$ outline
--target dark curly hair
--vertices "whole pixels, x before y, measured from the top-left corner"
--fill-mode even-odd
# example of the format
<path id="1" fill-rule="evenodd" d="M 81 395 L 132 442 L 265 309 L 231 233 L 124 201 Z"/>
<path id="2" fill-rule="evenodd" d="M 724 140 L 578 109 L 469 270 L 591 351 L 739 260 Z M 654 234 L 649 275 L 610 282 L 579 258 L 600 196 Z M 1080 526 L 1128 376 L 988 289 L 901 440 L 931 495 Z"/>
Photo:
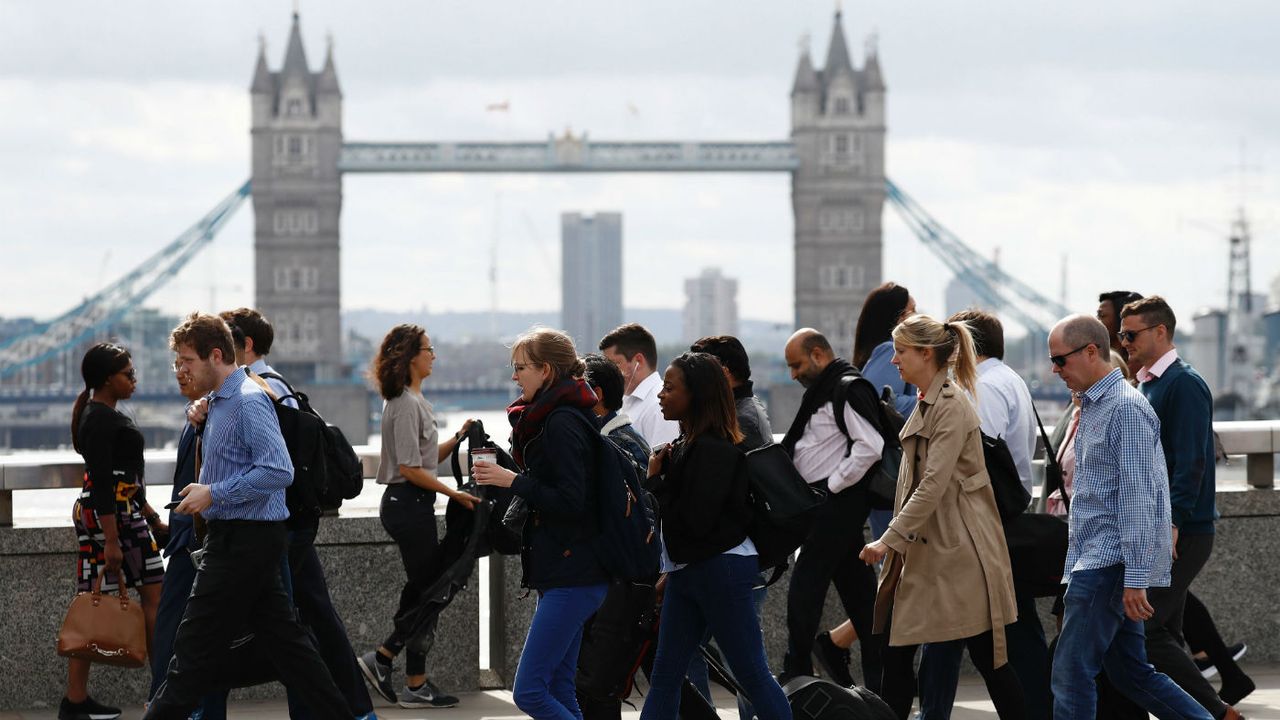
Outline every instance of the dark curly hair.
<path id="1" fill-rule="evenodd" d="M 736 405 L 721 363 L 716 357 L 708 353 L 686 352 L 672 360 L 671 365 L 682 373 L 684 382 L 690 396 L 688 416 L 681 421 L 683 433 L 691 440 L 702 434 L 718 435 L 734 444 L 741 443 L 743 436 L 738 425 Z"/>
<path id="2" fill-rule="evenodd" d="M 383 339 L 378 353 L 371 363 L 370 376 L 378 386 L 381 396 L 388 401 L 401 395 L 410 380 L 410 363 L 421 351 L 421 338 L 426 335 L 426 330 L 421 326 L 414 324 L 401 324 L 392 328 Z"/>
<path id="3" fill-rule="evenodd" d="M 71 433 L 73 448 L 79 453 L 79 429 L 81 418 L 91 392 L 104 386 L 110 377 L 122 371 L 129 365 L 131 358 L 129 351 L 122 346 L 103 342 L 95 345 L 88 350 L 82 359 L 81 372 L 85 387 L 77 397 L 72 410 Z"/>

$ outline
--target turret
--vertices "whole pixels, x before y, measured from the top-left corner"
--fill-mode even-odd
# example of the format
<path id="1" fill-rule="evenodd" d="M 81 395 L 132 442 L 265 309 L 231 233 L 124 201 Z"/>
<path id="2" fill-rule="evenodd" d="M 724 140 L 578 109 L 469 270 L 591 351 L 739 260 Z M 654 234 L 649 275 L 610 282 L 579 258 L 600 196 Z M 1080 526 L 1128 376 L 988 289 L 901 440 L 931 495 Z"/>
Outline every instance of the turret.
<path id="1" fill-rule="evenodd" d="M 313 78 L 308 65 L 301 36 L 299 15 L 295 12 L 283 66 L 278 76 L 280 93 L 277 113 L 290 118 L 309 117 L 314 113 L 314 93 Z"/>
<path id="2" fill-rule="evenodd" d="M 325 125 L 336 125 L 340 123 L 342 95 L 333 58 L 333 43 L 330 37 L 327 47 L 324 66 L 316 81 L 315 97 L 317 118 Z"/>
<path id="3" fill-rule="evenodd" d="M 812 124 L 820 110 L 821 100 L 821 90 L 819 78 L 812 64 L 811 58 L 807 47 L 804 47 L 798 63 L 791 92 L 792 106 L 792 127 Z"/>
<path id="4" fill-rule="evenodd" d="M 275 80 L 267 65 L 265 39 L 259 37 L 259 51 L 251 85 L 252 125 L 257 126 L 266 124 L 275 115 L 276 91 Z"/>
<path id="5" fill-rule="evenodd" d="M 882 127 L 885 123 L 885 95 L 886 89 L 878 59 L 878 51 L 873 37 L 868 39 L 868 45 L 863 74 L 863 112 L 869 122 Z"/>

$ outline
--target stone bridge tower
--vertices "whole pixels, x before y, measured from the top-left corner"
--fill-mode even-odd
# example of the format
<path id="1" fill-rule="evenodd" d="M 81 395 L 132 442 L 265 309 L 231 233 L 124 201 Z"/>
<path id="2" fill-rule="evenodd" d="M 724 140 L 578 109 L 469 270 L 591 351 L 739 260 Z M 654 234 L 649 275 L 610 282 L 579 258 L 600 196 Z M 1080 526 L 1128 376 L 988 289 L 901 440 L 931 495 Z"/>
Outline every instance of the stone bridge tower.
<path id="1" fill-rule="evenodd" d="M 338 160 L 342 144 L 342 100 L 330 43 L 322 70 L 315 74 L 309 68 L 300 33 L 299 16 L 295 12 L 283 65 L 278 73 L 269 71 L 263 46 L 260 50 L 251 87 L 252 111 L 252 196 L 255 219 L 255 273 L 256 305 L 272 323 L 276 334 L 271 354 L 272 365 L 296 383 L 327 383 L 341 376 L 340 270 L 339 225 L 342 197 Z"/>
<path id="2" fill-rule="evenodd" d="M 836 13 L 824 68 L 815 70 L 807 49 L 802 51 L 791 92 L 792 139 L 801 164 L 793 174 L 792 193 L 795 233 L 794 284 L 796 325 L 815 327 L 827 336 L 839 356 L 852 357 L 853 330 L 866 294 L 882 282 L 882 211 L 885 194 L 885 89 L 874 44 L 869 43 L 862 70 L 853 68 L 845 38 L 840 11 Z"/>

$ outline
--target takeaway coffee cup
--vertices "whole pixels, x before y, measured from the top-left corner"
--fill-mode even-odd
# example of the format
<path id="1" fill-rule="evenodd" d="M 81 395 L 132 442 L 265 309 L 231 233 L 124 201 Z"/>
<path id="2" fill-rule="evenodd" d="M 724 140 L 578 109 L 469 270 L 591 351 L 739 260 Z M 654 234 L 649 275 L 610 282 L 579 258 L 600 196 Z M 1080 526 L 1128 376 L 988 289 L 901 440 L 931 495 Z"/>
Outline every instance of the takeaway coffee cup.
<path id="1" fill-rule="evenodd" d="M 483 462 L 492 464 L 496 464 L 496 449 L 492 448 L 481 448 L 470 451 L 470 455 L 473 468 L 478 463 Z"/>

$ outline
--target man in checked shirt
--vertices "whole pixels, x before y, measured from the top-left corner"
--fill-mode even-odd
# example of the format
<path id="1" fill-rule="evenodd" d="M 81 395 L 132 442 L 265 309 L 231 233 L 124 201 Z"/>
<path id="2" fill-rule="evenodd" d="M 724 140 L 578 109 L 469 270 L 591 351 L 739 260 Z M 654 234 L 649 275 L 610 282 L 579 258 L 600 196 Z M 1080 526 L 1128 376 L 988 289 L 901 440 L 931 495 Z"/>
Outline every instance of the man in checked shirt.
<path id="1" fill-rule="evenodd" d="M 285 685 L 305 696 L 315 718 L 350 720 L 352 716 L 312 643 L 297 620 L 283 584 L 280 562 L 286 547 L 285 489 L 292 481 L 293 469 L 272 404 L 265 392 L 236 365 L 231 330 L 219 316 L 194 313 L 173 331 L 169 343 L 177 355 L 175 369 L 189 375 L 193 393 L 207 393 L 209 403 L 202 433 L 203 462 L 196 483 L 189 484 L 178 493 L 184 498 L 174 511 L 181 514 L 200 513 L 209 522 L 206 546 L 174 643 L 174 654 L 165 681 L 154 695 L 144 717 L 148 720 L 185 720 L 205 693 L 211 690 L 219 667 L 228 663 L 228 647 L 246 625 L 270 648 L 269 656 Z"/>
<path id="2" fill-rule="evenodd" d="M 1064 621 L 1053 662 L 1054 720 L 1094 719 L 1096 707 L 1095 677 L 1102 669 L 1121 693 L 1160 719 L 1214 720 L 1210 714 L 1165 675 L 1157 672 L 1147 660 L 1143 624 L 1154 612 L 1147 598 L 1147 587 L 1168 587 L 1172 560 L 1171 516 L 1168 481 L 1157 418 L 1148 401 L 1108 362 L 1110 339 L 1106 327 L 1095 318 L 1076 314 L 1057 323 L 1047 339 L 1052 369 L 1070 389 L 1081 394 L 1080 424 L 1076 436 L 1074 490 L 1071 504 L 1069 546 L 1063 577 L 1067 584 Z"/>

